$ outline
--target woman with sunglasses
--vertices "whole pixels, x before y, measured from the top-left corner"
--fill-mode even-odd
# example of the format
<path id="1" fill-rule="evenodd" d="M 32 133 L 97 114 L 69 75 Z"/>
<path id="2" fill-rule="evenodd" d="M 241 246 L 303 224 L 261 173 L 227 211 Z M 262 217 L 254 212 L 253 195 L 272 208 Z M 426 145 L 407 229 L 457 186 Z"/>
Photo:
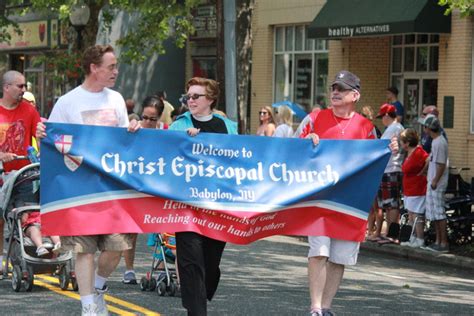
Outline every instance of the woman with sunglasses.
<path id="1" fill-rule="evenodd" d="M 164 110 L 164 104 L 162 100 L 157 96 L 147 96 L 144 100 L 142 104 L 142 116 L 141 114 L 142 119 L 140 123 L 143 128 L 168 129 L 168 125 L 160 121 L 162 115 Z"/>
<path id="2" fill-rule="evenodd" d="M 192 232 L 176 232 L 176 238 L 178 258 L 178 267 L 180 275 L 182 304 L 187 310 L 189 315 L 207 315 L 207 301 L 212 299 L 219 283 L 220 275 L 219 265 L 226 243 Z M 177 117 L 170 127 L 171 130 L 186 131 L 190 136 L 194 136 L 201 132 L 210 133 L 237 134 L 237 124 L 213 111 L 217 103 L 219 92 L 218 82 L 210 79 L 196 77 L 189 80 L 186 86 L 187 94 L 182 97 L 183 103 L 188 104 L 189 111 Z"/>
<path id="3" fill-rule="evenodd" d="M 276 128 L 273 116 L 273 111 L 271 107 L 269 106 L 265 106 L 260 109 L 259 113 L 259 117 L 260 125 L 257 130 L 256 135 L 261 136 L 273 136 Z"/>

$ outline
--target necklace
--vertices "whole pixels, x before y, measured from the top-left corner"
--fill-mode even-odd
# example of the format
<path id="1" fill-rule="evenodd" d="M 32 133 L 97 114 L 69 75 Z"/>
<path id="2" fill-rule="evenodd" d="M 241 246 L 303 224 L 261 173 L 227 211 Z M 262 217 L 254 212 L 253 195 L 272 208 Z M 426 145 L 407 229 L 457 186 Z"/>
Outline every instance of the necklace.
<path id="1" fill-rule="evenodd" d="M 344 135 L 345 133 L 345 131 L 350 124 L 354 115 L 352 115 L 347 123 L 344 128 L 341 125 L 334 114 L 334 112 L 332 112 L 332 115 L 340 130 L 341 130 L 341 134 Z"/>

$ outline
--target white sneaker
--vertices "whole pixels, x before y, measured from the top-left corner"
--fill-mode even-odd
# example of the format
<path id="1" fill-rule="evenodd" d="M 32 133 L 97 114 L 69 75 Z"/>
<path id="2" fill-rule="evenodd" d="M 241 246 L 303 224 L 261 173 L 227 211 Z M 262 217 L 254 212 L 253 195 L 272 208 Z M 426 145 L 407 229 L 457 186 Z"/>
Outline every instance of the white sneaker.
<path id="1" fill-rule="evenodd" d="M 420 238 L 416 238 L 409 246 L 413 248 L 419 248 L 424 246 L 424 240 Z"/>
<path id="2" fill-rule="evenodd" d="M 82 311 L 81 315 L 84 316 L 97 316 L 98 314 L 98 307 L 96 304 L 92 303 L 93 304 L 83 305 L 82 307 Z"/>
<path id="3" fill-rule="evenodd" d="M 99 316 L 107 316 L 109 315 L 107 307 L 107 305 L 104 298 L 105 292 L 99 293 L 101 292 L 96 292 L 96 293 L 94 296 L 94 302 L 97 307 L 97 311 L 96 315 Z"/>
<path id="4" fill-rule="evenodd" d="M 411 236 L 409 240 L 410 241 L 402 242 L 401 241 L 400 246 L 407 246 L 412 247 L 412 245 L 414 242 L 416 238 L 413 236 Z"/>

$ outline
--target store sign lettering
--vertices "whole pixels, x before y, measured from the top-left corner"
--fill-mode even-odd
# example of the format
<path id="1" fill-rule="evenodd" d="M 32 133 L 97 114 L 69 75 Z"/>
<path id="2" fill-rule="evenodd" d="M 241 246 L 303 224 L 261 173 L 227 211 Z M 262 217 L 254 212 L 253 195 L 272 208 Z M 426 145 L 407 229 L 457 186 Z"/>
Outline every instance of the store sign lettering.
<path id="1" fill-rule="evenodd" d="M 47 20 L 38 21 L 19 23 L 19 27 L 22 31 L 22 34 L 17 34 L 12 26 L 8 27 L 7 31 L 11 36 L 10 43 L 6 42 L 0 43 L 0 50 L 8 50 L 22 48 L 27 48 L 48 47 L 48 36 L 49 38 L 48 22 Z"/>
<path id="2" fill-rule="evenodd" d="M 346 37 L 361 36 L 375 34 L 384 34 L 390 32 L 390 25 L 386 24 L 382 25 L 360 26 L 354 27 L 350 27 L 344 26 L 328 28 L 328 37 Z"/>

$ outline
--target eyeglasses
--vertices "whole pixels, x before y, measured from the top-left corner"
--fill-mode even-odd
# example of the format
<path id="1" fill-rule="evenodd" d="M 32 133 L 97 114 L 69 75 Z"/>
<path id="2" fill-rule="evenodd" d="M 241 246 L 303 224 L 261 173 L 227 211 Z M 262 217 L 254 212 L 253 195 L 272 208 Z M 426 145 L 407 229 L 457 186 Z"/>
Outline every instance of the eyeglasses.
<path id="1" fill-rule="evenodd" d="M 148 120 L 154 122 L 156 122 L 158 119 L 155 117 L 151 117 L 144 115 L 142 116 L 142 120 Z"/>
<path id="2" fill-rule="evenodd" d="M 186 95 L 182 95 L 182 101 L 183 99 L 184 103 L 186 103 L 191 99 L 196 100 L 201 97 L 204 96 L 206 96 L 206 94 L 193 94 L 189 95 L 185 94 Z"/>
<path id="3" fill-rule="evenodd" d="M 269 113 L 267 112 L 261 111 L 260 110 L 259 115 L 266 115 Z"/>
<path id="4" fill-rule="evenodd" d="M 333 92 L 337 90 L 337 91 L 342 92 L 350 91 L 354 90 L 350 88 L 348 89 L 347 89 L 339 85 L 335 84 L 332 86 L 331 86 L 330 90 Z"/>
<path id="5" fill-rule="evenodd" d="M 9 85 L 14 85 L 20 89 L 26 88 L 28 86 L 25 84 L 11 84 Z"/>

